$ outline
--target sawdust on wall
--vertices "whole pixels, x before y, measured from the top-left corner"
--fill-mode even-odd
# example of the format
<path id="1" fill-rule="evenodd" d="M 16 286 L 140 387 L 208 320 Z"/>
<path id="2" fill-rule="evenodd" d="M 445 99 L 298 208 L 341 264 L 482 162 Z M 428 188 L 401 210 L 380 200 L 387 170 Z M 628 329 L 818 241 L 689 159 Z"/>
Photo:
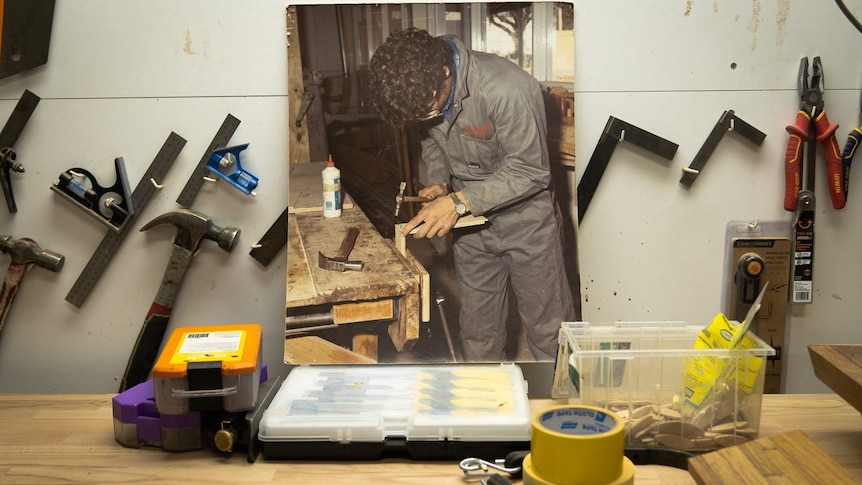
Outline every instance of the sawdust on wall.
<path id="1" fill-rule="evenodd" d="M 193 55 L 197 53 L 192 49 L 192 38 L 190 30 L 187 27 L 185 35 L 185 40 L 183 50 L 187 55 Z"/>
<path id="2" fill-rule="evenodd" d="M 791 0 L 777 0 L 776 27 L 776 45 L 782 45 L 786 34 L 786 29 L 791 7 Z"/>
<path id="3" fill-rule="evenodd" d="M 789 18 L 791 7 L 791 0 L 777 0 L 776 5 L 776 45 L 782 45 L 786 35 L 787 23 Z M 754 51 L 757 47 L 757 35 L 763 13 L 760 0 L 752 0 L 751 16 L 746 29 L 753 34 L 750 49 Z M 686 0 L 683 15 L 688 18 L 691 14 L 694 0 Z M 719 0 L 714 0 L 712 4 L 714 13 L 719 12 Z M 741 20 L 738 14 L 734 19 L 737 21 Z"/>
<path id="4" fill-rule="evenodd" d="M 762 15 L 762 8 L 761 4 L 759 0 L 754 0 L 752 4 L 752 14 L 748 24 L 748 31 L 752 33 L 752 40 L 750 48 L 753 52 L 757 47 L 757 32 L 760 24 L 760 20 Z"/>

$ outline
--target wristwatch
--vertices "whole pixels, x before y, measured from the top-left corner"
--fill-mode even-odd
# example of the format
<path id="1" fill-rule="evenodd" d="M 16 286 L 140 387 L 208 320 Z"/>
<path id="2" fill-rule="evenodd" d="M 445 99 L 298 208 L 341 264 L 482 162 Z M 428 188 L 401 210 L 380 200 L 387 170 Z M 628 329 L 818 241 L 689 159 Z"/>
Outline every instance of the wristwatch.
<path id="1" fill-rule="evenodd" d="M 458 197 L 454 191 L 449 194 L 455 204 L 455 208 L 456 212 L 459 216 L 464 216 L 467 211 L 466 206 Z"/>

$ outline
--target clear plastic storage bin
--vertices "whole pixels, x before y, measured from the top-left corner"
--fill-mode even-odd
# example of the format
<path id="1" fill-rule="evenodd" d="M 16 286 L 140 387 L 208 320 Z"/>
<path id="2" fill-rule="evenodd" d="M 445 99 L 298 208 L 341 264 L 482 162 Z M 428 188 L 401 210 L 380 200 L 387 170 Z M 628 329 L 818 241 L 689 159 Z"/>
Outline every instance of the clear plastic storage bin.
<path id="1" fill-rule="evenodd" d="M 765 370 L 770 356 L 776 355 L 774 349 L 749 331 L 741 345 L 731 349 L 695 349 L 695 343 L 707 324 L 697 325 L 673 322 L 624 322 L 600 325 L 583 322 L 562 324 L 560 335 L 560 348 L 554 378 L 554 398 L 568 398 L 571 404 L 593 405 L 613 411 L 626 421 L 626 445 L 664 447 L 696 452 L 707 451 L 748 441 L 757 437 L 759 429 Z"/>

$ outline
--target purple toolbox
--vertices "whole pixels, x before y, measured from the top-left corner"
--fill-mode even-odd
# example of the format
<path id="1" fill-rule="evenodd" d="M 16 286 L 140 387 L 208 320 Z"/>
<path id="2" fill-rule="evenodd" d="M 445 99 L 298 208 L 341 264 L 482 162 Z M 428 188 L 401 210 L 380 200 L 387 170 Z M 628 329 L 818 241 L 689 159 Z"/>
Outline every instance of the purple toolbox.
<path id="1" fill-rule="evenodd" d="M 244 446 L 247 450 L 248 461 L 253 462 L 259 450 L 255 441 L 260 417 L 274 395 L 280 380 L 277 376 L 269 381 L 266 365 L 262 365 L 260 373 L 260 385 L 258 405 L 255 410 L 239 413 L 231 413 L 216 411 L 209 412 L 193 411 L 177 415 L 161 414 L 157 408 L 153 380 L 145 381 L 115 396 L 112 400 L 114 432 L 115 440 L 124 447 L 139 448 L 146 446 L 159 447 L 168 452 L 177 452 L 199 450 L 210 447 L 220 427 L 230 426 L 230 429 L 221 429 L 223 437 L 230 434 L 229 444 L 219 439 L 214 445 L 223 452 L 231 452 L 234 445 Z"/>
<path id="2" fill-rule="evenodd" d="M 178 415 L 160 415 L 156 407 L 153 380 L 148 380 L 125 391 L 112 399 L 114 423 L 114 436 L 116 441 L 125 447 L 138 448 L 146 445 L 153 446 L 160 446 L 166 451 L 180 451 L 202 449 L 201 413 L 196 411 Z"/>

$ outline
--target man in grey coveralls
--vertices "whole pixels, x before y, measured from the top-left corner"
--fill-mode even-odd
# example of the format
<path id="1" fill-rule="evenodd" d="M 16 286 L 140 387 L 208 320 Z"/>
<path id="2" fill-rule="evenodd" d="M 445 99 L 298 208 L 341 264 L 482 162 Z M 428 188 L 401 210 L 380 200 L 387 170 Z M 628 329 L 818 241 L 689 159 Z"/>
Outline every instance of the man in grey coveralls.
<path id="1" fill-rule="evenodd" d="M 560 323 L 575 319 L 573 298 L 567 279 L 561 238 L 562 219 L 552 189 L 546 134 L 546 114 L 541 88 L 537 80 L 513 63 L 496 55 L 469 50 L 456 37 L 432 37 L 425 31 L 412 28 L 394 32 L 375 53 L 370 63 L 372 106 L 383 119 L 394 124 L 421 120 L 429 124 L 428 137 L 422 141 L 422 157 L 428 168 L 428 185 L 418 193 L 431 199 L 404 228 L 405 235 L 418 226 L 417 238 L 444 236 L 466 212 L 487 217 L 486 225 L 459 229 L 453 232 L 453 250 L 461 302 L 459 319 L 461 348 L 468 361 L 504 361 L 509 287 L 517 298 L 519 316 L 525 325 L 530 350 L 538 361 L 555 359 Z"/>

